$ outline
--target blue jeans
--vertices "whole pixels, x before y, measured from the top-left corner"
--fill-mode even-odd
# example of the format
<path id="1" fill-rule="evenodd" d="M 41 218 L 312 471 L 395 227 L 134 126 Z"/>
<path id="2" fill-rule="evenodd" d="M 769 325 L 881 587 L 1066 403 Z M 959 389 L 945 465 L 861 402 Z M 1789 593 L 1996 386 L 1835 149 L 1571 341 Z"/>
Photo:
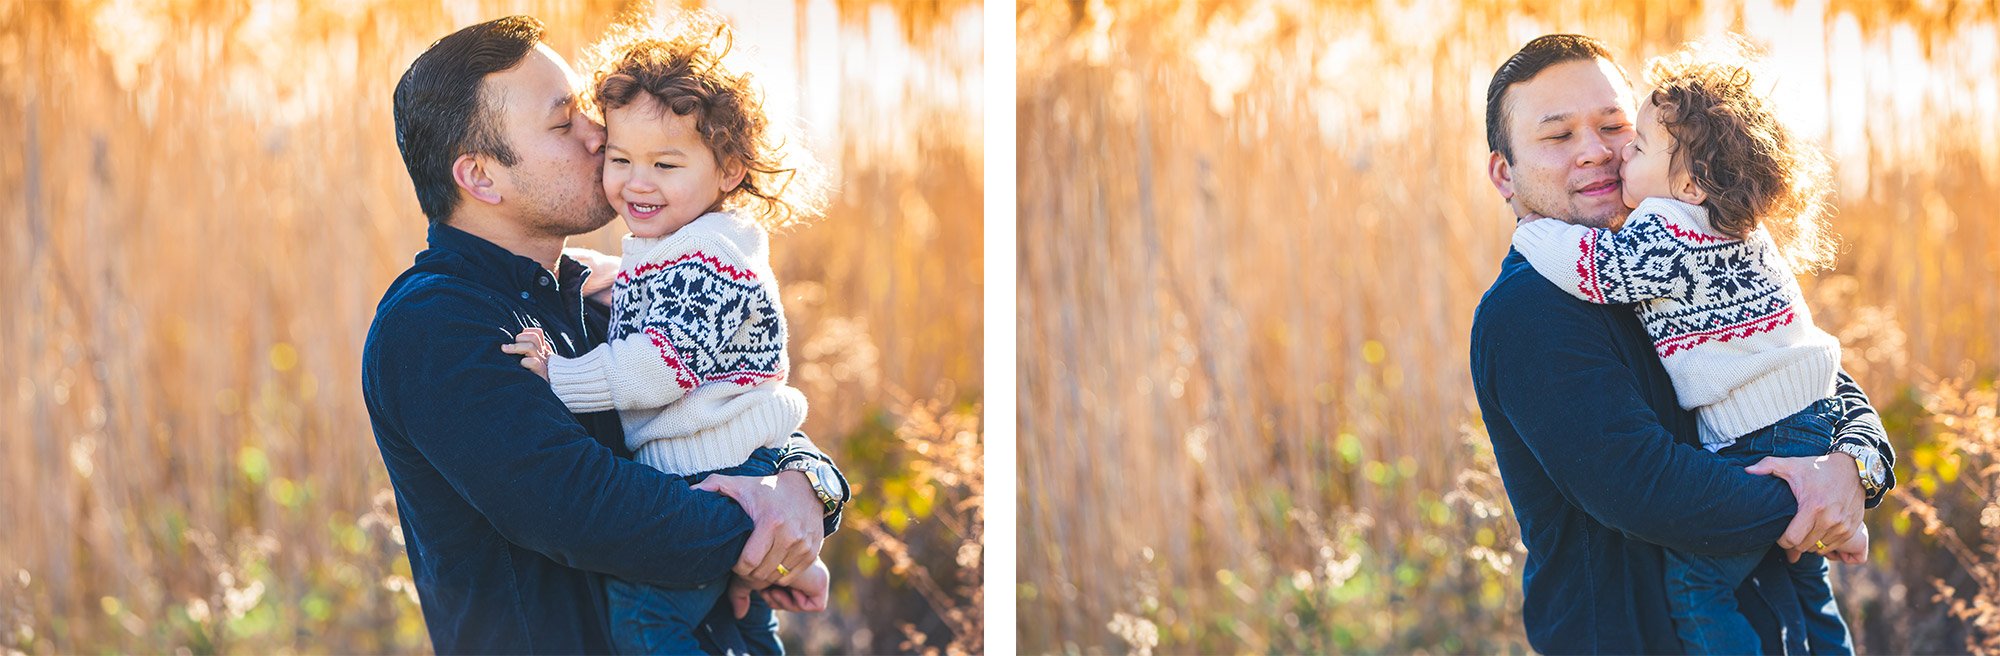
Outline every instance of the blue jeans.
<path id="1" fill-rule="evenodd" d="M 750 654 L 784 654 L 777 633 L 778 623 L 773 610 L 757 595 L 752 595 L 748 614 L 739 620 L 722 598 L 729 578 L 725 576 L 691 589 L 671 589 L 609 578 L 606 585 L 612 623 L 613 646 L 620 654 L 686 654 L 721 653 L 732 646 L 747 647 Z M 747 461 L 737 466 L 684 477 L 692 485 L 711 475 L 774 476 L 781 451 L 769 447 L 757 449 Z"/>
<path id="2" fill-rule="evenodd" d="M 1764 558 L 1766 549 L 1726 556 L 1709 556 L 1666 549 L 1667 590 L 1676 631 L 1690 654 L 1758 654 L 1760 639 L 1736 606 L 1735 591 Z M 1791 416 L 1742 437 L 1716 455 L 1745 468 L 1767 456 L 1788 457 L 1817 457 L 1830 453 L 1838 416 L 1837 399 L 1824 399 Z M 1839 614 L 1828 581 L 1826 560 L 1818 554 L 1806 553 L 1788 568 L 1805 615 L 1806 641 L 1811 654 L 1851 654 L 1853 650 L 1847 629 Z"/>

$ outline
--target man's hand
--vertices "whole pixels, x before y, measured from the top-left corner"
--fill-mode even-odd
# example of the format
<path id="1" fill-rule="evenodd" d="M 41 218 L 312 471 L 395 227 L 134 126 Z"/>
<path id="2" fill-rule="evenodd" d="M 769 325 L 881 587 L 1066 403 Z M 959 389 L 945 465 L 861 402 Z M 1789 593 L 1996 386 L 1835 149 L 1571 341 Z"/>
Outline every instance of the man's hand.
<path id="1" fill-rule="evenodd" d="M 521 365 L 539 376 L 546 381 L 549 380 L 548 361 L 554 355 L 541 328 L 528 327 L 516 336 L 516 343 L 502 345 L 503 352 L 522 356 Z"/>
<path id="2" fill-rule="evenodd" d="M 1864 499 L 1853 457 L 1837 451 L 1826 456 L 1812 457 L 1768 457 L 1745 469 L 1750 474 L 1774 475 L 1786 481 L 1797 501 L 1797 513 L 1777 543 L 1788 551 L 1788 560 L 1796 562 L 1802 552 L 1829 550 L 1848 543 L 1861 528 Z"/>
<path id="3" fill-rule="evenodd" d="M 755 527 L 733 571 L 754 588 L 760 589 L 772 585 L 789 586 L 816 561 L 824 538 L 824 508 L 802 471 L 784 471 L 775 476 L 751 477 L 712 475 L 692 489 L 718 493 L 736 501 L 752 519 Z"/>
<path id="4" fill-rule="evenodd" d="M 1831 553 L 1826 554 L 1827 558 L 1850 564 L 1865 564 L 1868 558 L 1869 532 L 1864 524 L 1846 543 L 1836 546 Z"/>
<path id="5" fill-rule="evenodd" d="M 581 285 L 580 292 L 582 296 L 608 306 L 611 304 L 612 286 L 622 262 L 619 257 L 609 255 L 590 249 L 578 247 L 564 248 L 563 254 L 568 256 L 589 268 L 591 273 Z"/>
<path id="6" fill-rule="evenodd" d="M 760 592 L 768 605 L 775 609 L 791 612 L 819 612 L 826 609 L 830 590 L 830 573 L 823 561 L 816 560 L 806 571 L 800 572 L 790 585 L 769 587 Z"/>

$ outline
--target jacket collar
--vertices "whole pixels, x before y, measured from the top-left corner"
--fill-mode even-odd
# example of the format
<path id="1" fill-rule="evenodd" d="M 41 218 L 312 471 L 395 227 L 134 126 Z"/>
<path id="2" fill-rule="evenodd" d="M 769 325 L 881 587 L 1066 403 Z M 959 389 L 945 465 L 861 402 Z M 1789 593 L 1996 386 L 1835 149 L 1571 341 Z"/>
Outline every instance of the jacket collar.
<path id="1" fill-rule="evenodd" d="M 430 251 L 417 257 L 420 264 L 434 256 L 454 256 L 461 264 L 455 267 L 439 261 L 454 274 L 503 292 L 535 291 L 544 286 L 539 283 L 549 273 L 538 262 L 505 249 L 483 238 L 446 224 L 431 224 L 427 238 Z M 588 274 L 589 268 L 564 254 L 559 260 L 555 288 L 574 294 Z"/>

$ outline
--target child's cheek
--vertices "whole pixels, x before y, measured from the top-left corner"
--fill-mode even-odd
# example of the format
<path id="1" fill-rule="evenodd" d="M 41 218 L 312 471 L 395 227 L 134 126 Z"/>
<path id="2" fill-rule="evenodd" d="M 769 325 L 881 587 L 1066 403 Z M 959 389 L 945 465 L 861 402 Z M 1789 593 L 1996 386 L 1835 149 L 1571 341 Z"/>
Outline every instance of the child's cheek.
<path id="1" fill-rule="evenodd" d="M 602 187 L 606 198 L 616 206 L 622 191 L 623 181 L 622 176 L 611 167 L 606 166 L 602 179 Z"/>

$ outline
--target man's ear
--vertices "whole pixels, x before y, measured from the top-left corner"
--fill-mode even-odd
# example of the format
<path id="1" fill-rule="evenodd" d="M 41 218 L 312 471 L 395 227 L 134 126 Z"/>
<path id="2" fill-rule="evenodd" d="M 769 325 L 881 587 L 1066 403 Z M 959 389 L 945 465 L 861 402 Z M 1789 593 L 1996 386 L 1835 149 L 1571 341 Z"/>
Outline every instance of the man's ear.
<path id="1" fill-rule="evenodd" d="M 1488 172 L 1490 181 L 1499 192 L 1504 200 L 1511 202 L 1515 194 L 1511 173 L 1511 166 L 1501 152 L 1491 151 L 1489 157 Z"/>
<path id="2" fill-rule="evenodd" d="M 488 162 L 483 158 L 474 154 L 463 154 L 453 161 L 452 171 L 454 182 L 476 200 L 490 204 L 498 204 L 502 198 L 496 186 L 496 181 L 487 167 Z"/>

